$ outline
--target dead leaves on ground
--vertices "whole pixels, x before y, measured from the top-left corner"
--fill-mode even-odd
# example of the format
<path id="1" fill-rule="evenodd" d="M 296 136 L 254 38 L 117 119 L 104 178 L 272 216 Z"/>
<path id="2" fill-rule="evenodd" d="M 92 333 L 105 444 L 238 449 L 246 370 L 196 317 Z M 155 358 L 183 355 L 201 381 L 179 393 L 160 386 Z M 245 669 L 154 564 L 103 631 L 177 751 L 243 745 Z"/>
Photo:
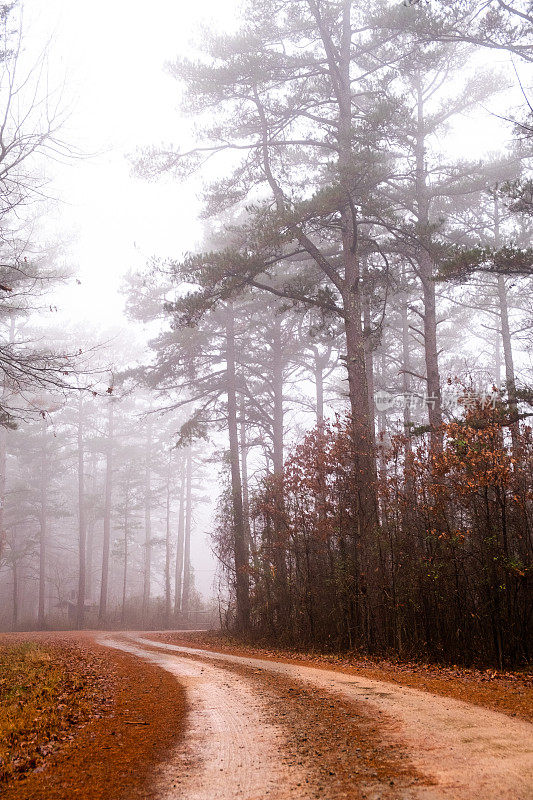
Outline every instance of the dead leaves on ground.
<path id="1" fill-rule="evenodd" d="M 185 700 L 184 691 L 173 675 L 132 655 L 105 647 L 95 642 L 92 633 L 27 634 L 41 646 L 44 642 L 51 647 L 53 663 L 62 663 L 86 685 L 80 688 L 82 722 L 79 718 L 65 732 L 65 736 L 46 757 L 40 755 L 34 768 L 18 774 L 6 785 L 0 784 L 0 796 L 6 800 L 76 800 L 148 800 L 158 795 L 154 777 L 159 764 L 166 759 L 183 733 L 185 714 Z M 69 712 L 74 713 L 79 696 L 70 693 Z M 0 656 L 5 641 L 7 637 L 0 637 Z"/>
<path id="2" fill-rule="evenodd" d="M 107 670 L 103 669 L 98 657 L 81 650 L 74 642 L 63 643 L 43 641 L 18 641 L 0 646 L 0 786 L 4 785 L 39 766 L 49 754 L 74 737 L 77 729 L 91 720 L 102 716 L 112 705 L 113 685 Z"/>

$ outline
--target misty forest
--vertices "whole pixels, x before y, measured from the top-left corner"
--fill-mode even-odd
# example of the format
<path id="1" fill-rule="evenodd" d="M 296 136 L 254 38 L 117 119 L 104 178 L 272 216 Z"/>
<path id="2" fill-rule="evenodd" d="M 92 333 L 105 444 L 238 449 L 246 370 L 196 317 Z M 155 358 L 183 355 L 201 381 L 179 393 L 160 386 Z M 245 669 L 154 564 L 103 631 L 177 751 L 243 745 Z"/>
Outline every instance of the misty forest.
<path id="1" fill-rule="evenodd" d="M 0 148 L 1 186 L 2 399 L 0 443 L 1 623 L 5 630 L 80 627 L 176 628 L 218 626 L 287 645 L 405 654 L 452 662 L 518 665 L 531 658 L 532 454 L 532 158 L 531 14 L 501 2 L 368 3 L 269 0 L 245 3 L 235 31 L 204 33 L 192 57 L 171 53 L 164 67 L 175 83 L 174 109 L 188 120 L 182 143 L 170 131 L 126 154 L 132 174 L 140 181 L 199 181 L 202 237 L 190 252 L 153 252 L 137 268 L 121 264 L 124 324 L 108 331 L 98 323 L 98 297 L 92 297 L 94 327 L 54 321 L 56 286 L 79 280 L 60 230 L 53 239 L 46 221 L 53 197 L 53 163 L 90 158 L 65 139 L 62 99 L 46 78 L 46 53 L 29 69 L 22 10 L 17 4 L 2 5 Z M 190 541 L 206 536 L 219 565 L 211 584 L 198 591 Z"/>
<path id="2" fill-rule="evenodd" d="M 173 800 L 341 800 L 529 800 L 533 784 L 533 291 L 533 4 L 528 0 L 230 0 L 130 2 L 16 0 L 0 3 L 0 788 L 4 800 Z"/>

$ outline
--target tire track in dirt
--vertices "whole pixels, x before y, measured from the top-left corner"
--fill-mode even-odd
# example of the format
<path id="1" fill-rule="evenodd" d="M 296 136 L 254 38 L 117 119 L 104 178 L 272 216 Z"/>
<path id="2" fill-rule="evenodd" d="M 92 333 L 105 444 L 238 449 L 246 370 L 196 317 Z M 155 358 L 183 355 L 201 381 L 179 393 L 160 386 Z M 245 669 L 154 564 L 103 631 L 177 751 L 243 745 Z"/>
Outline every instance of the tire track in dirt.
<path id="1" fill-rule="evenodd" d="M 324 669 L 295 665 L 257 658 L 250 658 L 163 643 L 131 635 L 136 642 L 167 652 L 192 656 L 206 663 L 216 660 L 218 664 L 239 665 L 280 674 L 352 700 L 371 703 L 379 720 L 379 714 L 385 714 L 394 721 L 394 726 L 386 731 L 405 747 L 416 769 L 433 778 L 435 785 L 416 789 L 416 797 L 449 800 L 533 800 L 533 725 L 525 721 L 512 719 L 503 714 L 456 700 L 397 685 Z"/>
<path id="2" fill-rule="evenodd" d="M 297 772 L 305 775 L 306 800 L 407 800 L 418 800 L 429 797 L 425 789 L 432 783 L 413 768 L 404 749 L 392 743 L 387 736 L 387 723 L 382 714 L 377 722 L 368 703 L 357 703 L 327 694 L 319 688 L 307 686 L 288 677 L 246 666 L 221 664 L 225 671 L 242 677 L 257 696 L 263 699 L 263 723 L 272 723 L 282 736 L 275 756 L 292 771 L 296 767 Z M 196 656 L 186 654 L 188 661 L 204 664 Z M 222 772 L 218 777 L 218 783 L 224 783 L 225 777 Z"/>
<path id="3" fill-rule="evenodd" d="M 289 769 L 277 755 L 283 747 L 283 739 L 275 725 L 268 723 L 265 703 L 244 680 L 223 669 L 172 654 L 150 652 L 130 642 L 107 637 L 99 639 L 100 643 L 132 654 L 174 673 L 186 690 L 188 703 L 187 725 L 183 744 L 168 763 L 161 767 L 156 782 L 156 789 L 161 800 L 184 798 L 191 800 L 299 800 L 310 797 L 304 788 L 305 776 L 296 768 Z"/>

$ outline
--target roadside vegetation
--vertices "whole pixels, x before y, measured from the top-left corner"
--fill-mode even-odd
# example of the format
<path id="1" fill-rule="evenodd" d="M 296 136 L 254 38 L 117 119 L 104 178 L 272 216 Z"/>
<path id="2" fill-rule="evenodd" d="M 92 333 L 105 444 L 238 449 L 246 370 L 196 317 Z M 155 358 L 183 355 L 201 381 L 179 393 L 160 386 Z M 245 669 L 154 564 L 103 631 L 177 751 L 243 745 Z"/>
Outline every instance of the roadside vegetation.
<path id="1" fill-rule="evenodd" d="M 151 798 L 155 796 L 154 774 L 157 767 L 168 755 L 182 735 L 185 710 L 184 690 L 171 674 L 124 653 L 120 653 L 97 644 L 90 636 L 73 637 L 68 634 L 30 634 L 14 638 L 8 634 L 0 640 L 0 793 L 2 800 L 105 800 L 122 798 Z"/>
<path id="2" fill-rule="evenodd" d="M 37 767 L 46 756 L 73 738 L 76 729 L 91 719 L 98 718 L 110 707 L 109 677 L 101 671 L 101 664 L 95 657 L 91 658 L 74 644 L 66 648 L 54 647 L 51 643 L 21 640 L 13 644 L 0 644 L 0 788 Z"/>
<path id="3" fill-rule="evenodd" d="M 531 428 L 514 426 L 513 437 L 505 438 L 510 415 L 503 403 L 488 409 L 475 399 L 462 416 L 440 427 L 442 442 L 438 451 L 403 434 L 393 438 L 388 447 L 379 446 L 378 525 L 364 529 L 356 524 L 362 486 L 349 422 L 318 426 L 289 457 L 282 481 L 268 480 L 256 497 L 250 604 L 254 630 L 263 639 L 296 647 L 353 650 L 454 664 L 503 666 L 528 664 L 530 658 L 531 592 L 531 547 L 532 445 Z"/>

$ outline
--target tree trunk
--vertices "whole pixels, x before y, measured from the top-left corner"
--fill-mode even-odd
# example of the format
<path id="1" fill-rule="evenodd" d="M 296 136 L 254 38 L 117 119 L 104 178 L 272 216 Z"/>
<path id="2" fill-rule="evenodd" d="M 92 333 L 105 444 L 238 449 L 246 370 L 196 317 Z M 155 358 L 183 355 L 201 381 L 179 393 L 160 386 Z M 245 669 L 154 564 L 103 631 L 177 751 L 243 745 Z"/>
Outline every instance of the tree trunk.
<path id="1" fill-rule="evenodd" d="M 351 0 L 344 0 L 337 89 L 338 113 L 339 178 L 344 197 L 344 203 L 341 210 L 342 244 L 342 258 L 344 270 L 344 279 L 342 289 L 342 300 L 346 341 L 346 358 L 356 469 L 360 477 L 359 490 L 359 531 L 369 531 L 378 524 L 377 495 L 377 482 L 373 427 L 373 413 L 370 409 L 365 354 L 365 339 L 362 326 L 362 289 L 358 250 L 357 211 L 352 197 L 353 175 L 353 127 L 350 65 L 351 61 Z M 335 66 L 332 56 L 330 68 Z"/>
<path id="2" fill-rule="evenodd" d="M 494 345 L 494 382 L 497 389 L 501 389 L 501 345 L 500 347 L 501 329 L 496 328 L 495 332 Z"/>
<path id="3" fill-rule="evenodd" d="M 7 462 L 7 430 L 3 425 L 0 430 L 0 555 L 5 544 L 6 532 L 4 528 L 4 514 L 6 498 Z M 10 321 L 9 344 L 13 345 L 15 337 L 15 318 L 13 315 Z M 8 389 L 7 377 L 4 374 L 2 393 L 5 397 Z"/>
<path id="4" fill-rule="evenodd" d="M 402 390 L 404 403 L 403 414 L 403 421 L 404 433 L 406 438 L 404 452 L 406 463 L 406 474 L 409 490 L 412 486 L 410 478 L 410 469 L 408 465 L 409 460 L 412 453 L 411 436 L 412 419 L 411 418 L 411 403 L 412 399 L 411 390 L 411 377 L 412 365 L 411 367 L 409 332 L 409 317 L 408 310 L 407 287 L 401 301 L 402 341 Z M 406 280 L 405 269 L 402 272 L 403 279 Z"/>
<path id="5" fill-rule="evenodd" d="M 286 625 L 290 614 L 286 554 L 286 524 L 284 518 L 284 501 L 283 486 L 284 464 L 284 405 L 283 401 L 285 360 L 284 355 L 282 323 L 281 316 L 276 313 L 273 323 L 272 381 L 273 395 L 273 474 L 275 482 L 276 492 L 275 498 L 277 509 L 274 521 L 273 561 L 275 566 L 275 580 L 278 616 L 278 623 L 281 627 Z"/>
<path id="6" fill-rule="evenodd" d="M 1 427 L 0 430 L 0 560 L 7 542 L 7 533 L 5 529 L 5 525 L 4 514 L 6 498 L 7 462 L 7 431 L 5 427 Z M 16 619 L 18 615 L 16 608 L 17 589 L 16 585 L 17 581 L 17 556 L 13 540 L 11 546 L 11 555 L 13 575 L 13 630 L 16 630 Z"/>
<path id="7" fill-rule="evenodd" d="M 151 520 L 151 471 L 152 449 L 152 420 L 150 416 L 147 433 L 145 476 L 144 507 L 145 517 L 144 565 L 143 586 L 142 615 L 142 621 L 143 627 L 146 627 L 148 617 L 151 588 L 151 551 L 152 547 Z"/>
<path id="8" fill-rule="evenodd" d="M 178 531 L 175 572 L 175 591 L 174 612 L 176 615 L 181 613 L 182 607 L 182 591 L 183 569 L 184 547 L 185 513 L 186 491 L 186 458 L 182 457 L 181 464 L 181 481 L 179 511 Z"/>
<path id="9" fill-rule="evenodd" d="M 284 365 L 282 331 L 282 324 L 280 315 L 276 313 L 273 324 L 272 382 L 273 390 L 273 469 L 275 477 L 282 478 L 284 467 L 284 412 L 283 401 L 284 379 Z"/>
<path id="10" fill-rule="evenodd" d="M 93 564 L 94 536 L 94 525 L 92 520 L 87 522 L 86 560 L 85 574 L 86 578 L 86 597 L 88 602 L 92 604 L 93 594 L 93 574 L 92 576 Z"/>
<path id="11" fill-rule="evenodd" d="M 430 267 L 424 267 L 421 271 L 423 278 L 424 318 L 424 347 L 427 383 L 427 399 L 429 423 L 431 427 L 431 440 L 433 449 L 442 449 L 442 433 L 439 429 L 442 424 L 442 413 L 440 379 L 438 359 L 436 302 L 434 281 L 432 279 L 432 272 Z M 430 263 L 428 258 L 422 257 L 420 263 L 425 264 Z"/>
<path id="12" fill-rule="evenodd" d="M 374 360 L 373 355 L 371 309 L 370 296 L 368 288 L 365 284 L 367 281 L 367 269 L 365 264 L 363 271 L 363 285 L 365 288 L 363 299 L 363 331 L 365 350 L 365 364 L 368 399 L 370 431 L 373 445 L 375 446 L 376 441 L 375 430 L 375 413 L 374 390 Z"/>
<path id="13" fill-rule="evenodd" d="M 352 31 L 351 20 L 352 0 L 343 0 L 343 15 L 339 59 L 338 78 L 333 73 L 335 57 L 329 55 L 331 80 L 337 85 L 338 115 L 338 158 L 339 180 L 343 196 L 343 205 L 341 210 L 342 259 L 344 274 L 341 293 L 346 344 L 346 361 L 351 417 L 354 465 L 357 478 L 357 517 L 352 539 L 352 552 L 351 583 L 353 592 L 355 623 L 359 639 L 368 641 L 367 610 L 367 596 L 360 577 L 365 570 L 364 557 L 365 543 L 375 532 L 379 526 L 377 490 L 377 472 L 373 428 L 374 415 L 369 406 L 365 341 L 362 324 L 362 285 L 358 249 L 358 210 L 353 198 L 354 172 L 352 97 L 350 66 Z"/>
<path id="14" fill-rule="evenodd" d="M 505 279 L 504 275 L 498 275 L 497 283 L 501 331 L 501 337 L 504 360 L 506 387 L 510 414 L 512 418 L 517 420 L 518 411 L 515 374 L 509 318 L 509 312 Z M 494 197 L 494 240 L 495 248 L 499 249 L 501 245 L 500 236 L 500 223 L 499 200 L 495 192 Z M 513 453 L 517 454 L 518 420 L 510 425 L 513 449 Z"/>
<path id="15" fill-rule="evenodd" d="M 98 617 L 100 625 L 105 624 L 107 611 L 109 568 L 111 525 L 112 498 L 113 476 L 114 420 L 114 402 L 113 398 L 109 397 L 108 402 L 108 434 L 106 450 L 106 467 L 105 490 L 104 521 L 103 539 L 102 562 L 99 613 Z"/>
<path id="16" fill-rule="evenodd" d="M 171 524 L 171 480 L 172 458 L 172 448 L 169 453 L 169 458 L 167 479 L 166 492 L 166 529 L 165 552 L 165 625 L 170 628 L 170 621 L 172 604 L 171 591 Z"/>
<path id="17" fill-rule="evenodd" d="M 182 613 L 188 616 L 190 609 L 191 578 L 192 580 L 191 567 L 190 550 L 191 538 L 192 516 L 192 448 L 189 444 L 186 457 L 186 505 L 185 520 L 184 553 L 183 587 L 182 604 Z"/>
<path id="18" fill-rule="evenodd" d="M 322 425 L 324 421 L 324 372 L 321 358 L 317 351 L 314 358 L 314 370 L 316 406 L 316 417 L 318 425 Z"/>
<path id="19" fill-rule="evenodd" d="M 7 465 L 7 431 L 5 427 L 1 427 L 0 430 L 0 557 L 6 541 L 6 536 L 4 516 L 6 497 L 6 485 L 7 475 L 6 471 Z"/>
<path id="20" fill-rule="evenodd" d="M 510 331 L 508 308 L 505 280 L 503 276 L 498 275 L 498 293 L 500 308 L 501 329 L 507 392 L 508 392 L 509 403 L 516 409 L 516 389 L 514 363 Z"/>
<path id="21" fill-rule="evenodd" d="M 442 449 L 442 414 L 440 376 L 438 360 L 436 304 L 435 283 L 433 279 L 433 262 L 430 249 L 430 239 L 429 200 L 426 182 L 424 102 L 421 79 L 419 74 L 417 80 L 417 120 L 415 150 L 416 170 L 416 212 L 420 238 L 417 257 L 418 269 L 423 291 L 424 314 L 423 318 L 425 363 L 426 367 L 428 415 L 432 450 Z"/>
<path id="22" fill-rule="evenodd" d="M 124 538 L 124 553 L 123 570 L 122 593 L 121 618 L 121 624 L 123 628 L 125 624 L 126 614 L 127 578 L 128 567 L 129 547 L 129 514 L 130 492 L 130 482 L 129 477 L 126 482 L 124 504 L 124 518 L 123 522 Z"/>
<path id="23" fill-rule="evenodd" d="M 384 411 L 380 411 L 377 416 L 378 434 L 378 439 L 380 446 L 378 457 L 378 466 L 380 481 L 385 485 L 387 477 L 387 464 L 386 451 L 389 445 L 387 429 L 387 416 Z M 380 382 L 382 386 L 385 385 L 386 377 L 386 346 L 385 344 L 376 367 L 379 362 L 380 376 Z"/>
<path id="24" fill-rule="evenodd" d="M 47 500 L 48 478 L 48 457 L 46 421 L 44 418 L 42 424 L 42 440 L 41 463 L 40 490 L 40 503 L 39 520 L 40 524 L 39 541 L 39 581 L 38 604 L 38 616 L 37 623 L 38 629 L 42 630 L 46 628 L 45 611 L 46 577 L 47 535 Z"/>
<path id="25" fill-rule="evenodd" d="M 243 515 L 246 535 L 249 551 L 251 547 L 250 516 L 249 485 L 248 480 L 248 447 L 246 429 L 246 405 L 244 396 L 242 396 L 240 406 L 240 417 L 239 421 L 240 433 L 240 445 L 241 467 L 242 485 L 243 507 Z"/>
<path id="26" fill-rule="evenodd" d="M 83 409 L 83 400 L 80 394 L 78 406 L 77 444 L 78 456 L 78 511 L 79 533 L 79 546 L 78 550 L 79 564 L 77 608 L 77 628 L 80 629 L 84 627 L 85 605 L 86 581 L 86 542 L 87 534 L 86 525 L 84 472 Z"/>
<path id="27" fill-rule="evenodd" d="M 241 631 L 249 630 L 250 623 L 250 611 L 248 565 L 248 552 L 243 510 L 242 487 L 239 460 L 239 444 L 237 414 L 236 377 L 235 334 L 235 327 L 233 305 L 228 303 L 226 311 L 226 386 L 228 402 L 228 429 L 230 454 L 233 524 L 236 594 L 236 628 Z"/>
<path id="28" fill-rule="evenodd" d="M 352 418 L 352 431 L 356 469 L 359 476 L 359 531 L 371 530 L 377 523 L 376 465 L 373 441 L 373 426 L 370 422 L 368 387 L 367 383 L 364 344 L 362 333 L 360 299 L 357 291 L 350 291 L 345 299 L 345 308 L 349 309 L 345 316 L 345 324 L 349 394 Z M 347 263 L 347 268 L 349 275 L 354 265 Z"/>
<path id="29" fill-rule="evenodd" d="M 88 600 L 92 602 L 94 594 L 94 588 L 93 584 L 94 580 L 93 571 L 94 541 L 94 520 L 91 514 L 91 519 L 87 521 L 87 536 L 86 559 L 86 595 Z M 96 498 L 97 492 L 97 454 L 93 453 L 90 462 L 90 487 L 89 491 L 92 496 Z"/>
<path id="30" fill-rule="evenodd" d="M 18 624 L 18 606 L 19 594 L 18 571 L 18 560 L 14 555 L 12 563 L 12 574 L 13 578 L 12 593 L 12 630 L 16 632 Z"/>

